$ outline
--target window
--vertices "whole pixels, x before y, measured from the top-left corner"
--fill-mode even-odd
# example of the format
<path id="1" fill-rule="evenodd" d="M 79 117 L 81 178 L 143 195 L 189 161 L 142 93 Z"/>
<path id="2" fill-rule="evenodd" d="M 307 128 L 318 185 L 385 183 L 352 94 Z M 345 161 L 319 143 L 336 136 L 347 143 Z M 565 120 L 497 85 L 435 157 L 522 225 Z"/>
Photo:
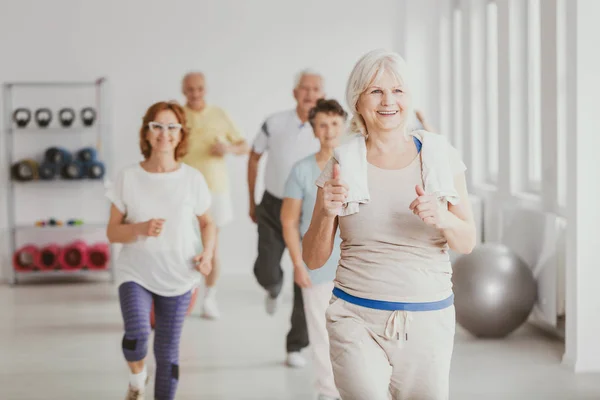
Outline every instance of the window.
<path id="1" fill-rule="evenodd" d="M 568 128 L 567 105 L 567 57 L 566 34 L 567 25 L 566 16 L 567 12 L 566 7 L 566 0 L 558 0 L 557 5 L 557 107 L 557 166 L 558 172 L 557 181 L 557 185 L 558 196 L 557 201 L 560 208 L 566 207 L 567 201 L 567 134 Z"/>
<path id="2" fill-rule="evenodd" d="M 499 151 L 498 128 L 498 26 L 497 5 L 494 1 L 487 4 L 486 17 L 486 81 L 486 114 L 487 112 L 485 143 L 487 157 L 486 158 L 486 175 L 487 181 L 493 183 L 497 182 L 499 165 L 498 156 Z"/>
<path id="3" fill-rule="evenodd" d="M 528 159 L 528 191 L 539 192 L 541 188 L 542 170 L 542 143 L 541 120 L 541 39 L 540 12 L 540 0 L 529 0 L 528 5 L 528 53 L 529 57 L 528 61 L 529 69 L 528 74 L 529 112 L 529 130 L 526 143 Z"/>
<path id="4" fill-rule="evenodd" d="M 453 44 L 451 36 L 452 30 L 450 21 L 451 21 L 450 13 L 441 13 L 440 20 L 440 34 L 438 39 L 441 44 L 440 49 L 440 64 L 447 67 L 440 68 L 440 100 L 439 104 L 440 114 L 440 120 L 439 133 L 451 138 L 452 136 L 452 115 L 453 111 L 452 78 L 451 59 Z"/>

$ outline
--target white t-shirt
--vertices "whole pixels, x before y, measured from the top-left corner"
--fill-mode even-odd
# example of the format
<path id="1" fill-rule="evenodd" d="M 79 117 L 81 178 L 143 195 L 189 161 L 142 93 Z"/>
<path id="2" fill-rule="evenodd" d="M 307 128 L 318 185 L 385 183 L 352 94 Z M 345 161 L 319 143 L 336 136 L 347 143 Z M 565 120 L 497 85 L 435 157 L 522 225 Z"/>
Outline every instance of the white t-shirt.
<path id="1" fill-rule="evenodd" d="M 163 296 L 177 296 L 185 293 L 198 285 L 202 278 L 201 274 L 194 269 L 193 257 L 201 252 L 201 242 L 194 224 L 198 224 L 196 216 L 203 215 L 209 208 L 211 201 L 210 192 L 202 174 L 195 169 L 182 163 L 179 169 L 166 173 L 150 173 L 143 169 L 140 164 L 130 166 L 121 171 L 114 184 L 108 188 L 106 195 L 119 210 L 126 215 L 126 223 L 137 223 L 160 218 L 165 219 L 162 232 L 158 237 L 140 236 L 135 242 L 124 244 L 117 258 L 115 268 L 117 284 L 132 281 L 154 293 Z"/>
<path id="2" fill-rule="evenodd" d="M 296 109 L 275 113 L 267 118 L 253 141 L 253 151 L 260 154 L 268 152 L 267 161 L 265 169 L 265 189 L 272 195 L 280 199 L 284 198 L 284 190 L 286 181 L 292 168 L 296 162 L 319 151 L 320 145 L 319 141 L 314 135 L 313 130 L 309 122 L 302 123 L 297 114 Z"/>

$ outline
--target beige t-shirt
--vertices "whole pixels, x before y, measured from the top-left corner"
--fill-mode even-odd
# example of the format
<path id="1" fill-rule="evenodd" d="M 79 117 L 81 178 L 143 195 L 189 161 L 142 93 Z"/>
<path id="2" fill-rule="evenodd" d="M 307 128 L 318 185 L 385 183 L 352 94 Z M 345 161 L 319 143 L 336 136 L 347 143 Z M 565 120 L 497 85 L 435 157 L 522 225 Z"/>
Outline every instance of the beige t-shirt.
<path id="1" fill-rule="evenodd" d="M 374 300 L 400 302 L 429 302 L 443 300 L 452 294 L 451 267 L 449 260 L 447 241 L 439 230 L 426 224 L 410 210 L 409 205 L 416 199 L 415 185 L 423 185 L 421 174 L 421 159 L 418 155 L 408 166 L 398 170 L 387 170 L 368 164 L 368 180 L 370 201 L 359 206 L 359 212 L 339 218 L 341 253 L 334 286 L 353 296 Z M 455 149 L 451 147 L 450 158 L 454 175 L 464 172 L 466 168 Z M 331 178 L 335 160 L 331 159 L 316 182 L 317 186 L 322 187 Z"/>
<path id="2" fill-rule="evenodd" d="M 231 144 L 236 143 L 244 140 L 237 127 L 226 112 L 218 107 L 209 105 L 199 112 L 184 106 L 188 127 L 190 131 L 188 152 L 182 161 L 200 171 L 205 178 L 211 193 L 227 193 L 229 189 L 229 181 L 226 158 L 212 155 L 211 148 L 218 141 Z"/>

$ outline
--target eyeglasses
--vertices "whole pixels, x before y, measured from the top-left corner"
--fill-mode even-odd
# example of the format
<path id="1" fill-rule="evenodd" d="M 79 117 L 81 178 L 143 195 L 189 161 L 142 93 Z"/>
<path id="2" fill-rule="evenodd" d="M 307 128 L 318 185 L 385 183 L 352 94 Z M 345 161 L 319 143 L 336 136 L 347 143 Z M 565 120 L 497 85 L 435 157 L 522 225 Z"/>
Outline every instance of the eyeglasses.
<path id="1" fill-rule="evenodd" d="M 152 133 L 156 134 L 167 133 L 171 136 L 173 136 L 179 133 L 183 125 L 177 123 L 163 124 L 153 121 L 148 124 L 149 129 Z"/>

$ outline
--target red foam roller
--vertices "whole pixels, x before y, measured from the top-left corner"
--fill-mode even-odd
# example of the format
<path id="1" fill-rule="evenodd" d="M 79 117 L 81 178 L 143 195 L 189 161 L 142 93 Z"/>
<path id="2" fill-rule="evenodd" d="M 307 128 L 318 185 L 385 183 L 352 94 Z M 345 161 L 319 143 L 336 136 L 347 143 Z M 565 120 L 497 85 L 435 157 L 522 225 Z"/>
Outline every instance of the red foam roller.
<path id="1" fill-rule="evenodd" d="M 38 265 L 36 265 L 36 260 L 39 250 L 36 246 L 30 244 L 22 247 L 15 252 L 13 256 L 13 266 L 16 271 L 24 272 L 29 271 L 33 271 L 39 269 Z"/>
<path id="2" fill-rule="evenodd" d="M 87 265 L 89 269 L 98 270 L 107 269 L 110 259 L 110 251 L 108 243 L 97 243 L 87 248 Z"/>
<path id="3" fill-rule="evenodd" d="M 86 243 L 80 240 L 77 240 L 62 248 L 59 255 L 59 264 L 61 269 L 68 270 L 78 270 L 86 266 L 88 262 L 87 257 L 87 247 Z"/>
<path id="4" fill-rule="evenodd" d="M 61 250 L 60 246 L 54 244 L 50 244 L 41 248 L 36 257 L 36 263 L 40 269 L 45 270 L 53 270 L 59 268 L 59 257 Z"/>
<path id="5" fill-rule="evenodd" d="M 189 315 L 193 309 L 198 296 L 198 288 L 197 288 L 193 290 L 192 295 L 190 301 L 190 303 L 186 312 L 186 315 Z M 150 317 L 150 323 L 152 328 L 156 327 L 155 326 L 155 319 L 154 304 L 152 304 L 151 312 Z"/>

